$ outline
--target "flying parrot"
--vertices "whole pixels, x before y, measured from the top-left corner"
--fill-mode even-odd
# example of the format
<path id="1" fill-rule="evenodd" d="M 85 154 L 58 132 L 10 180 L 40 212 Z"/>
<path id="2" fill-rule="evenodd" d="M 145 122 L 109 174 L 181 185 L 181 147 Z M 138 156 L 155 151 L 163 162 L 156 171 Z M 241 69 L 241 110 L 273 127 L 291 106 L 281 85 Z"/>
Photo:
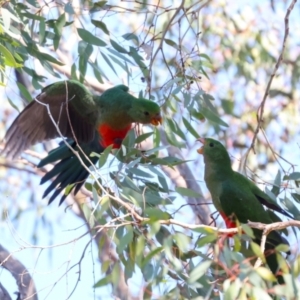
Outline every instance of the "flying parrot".
<path id="1" fill-rule="evenodd" d="M 134 123 L 159 125 L 162 121 L 159 105 L 149 100 L 135 97 L 128 93 L 129 88 L 124 85 L 119 85 L 107 90 L 100 96 L 92 95 L 84 85 L 74 80 L 56 82 L 43 88 L 41 93 L 22 111 L 9 128 L 4 139 L 6 143 L 2 153 L 9 158 L 16 158 L 20 153 L 36 143 L 55 138 L 60 136 L 57 126 L 66 140 L 80 156 L 87 167 L 97 162 L 97 157 L 90 157 L 91 152 L 102 153 L 106 147 L 111 145 L 115 148 L 119 148 L 126 135 Z M 49 200 L 49 204 L 57 197 L 59 193 L 69 185 L 73 185 L 74 193 L 77 193 L 89 175 L 88 171 L 82 166 L 79 160 L 63 140 L 58 147 L 49 152 L 48 156 L 41 160 L 37 167 L 41 167 L 60 160 L 41 180 L 41 184 L 57 176 L 44 192 L 43 198 L 54 191 Z M 61 197 L 60 204 L 64 201 L 67 195 L 65 194 Z M 83 150 L 84 156 L 79 148 Z"/>
<path id="2" fill-rule="evenodd" d="M 258 188 L 254 183 L 240 173 L 236 172 L 232 169 L 229 155 L 226 149 L 220 142 L 210 138 L 201 138 L 197 139 L 204 145 L 196 151 L 204 156 L 205 170 L 204 176 L 205 182 L 211 194 L 213 203 L 216 208 L 225 221 L 227 228 L 232 228 L 236 227 L 234 219 L 236 219 L 241 223 L 248 223 L 248 220 L 254 222 L 259 222 L 268 224 L 274 222 L 269 213 L 263 208 L 265 206 L 288 217 L 293 218 L 265 193 Z M 288 241 L 284 238 L 277 231 L 273 231 L 268 234 L 265 250 L 266 261 L 272 272 L 276 275 L 278 268 L 278 263 L 274 249 L 277 245 L 282 244 L 289 245 Z M 256 243 L 260 244 L 262 235 L 262 231 L 257 229 L 253 229 Z M 281 275 L 277 275 L 278 282 L 282 284 L 284 281 Z"/>

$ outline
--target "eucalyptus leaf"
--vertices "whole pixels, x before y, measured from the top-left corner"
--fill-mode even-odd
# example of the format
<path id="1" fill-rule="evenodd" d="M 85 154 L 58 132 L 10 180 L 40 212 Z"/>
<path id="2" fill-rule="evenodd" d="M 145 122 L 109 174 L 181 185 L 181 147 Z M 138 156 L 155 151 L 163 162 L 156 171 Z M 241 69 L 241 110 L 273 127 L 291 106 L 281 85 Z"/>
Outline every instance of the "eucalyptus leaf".
<path id="1" fill-rule="evenodd" d="M 82 28 L 77 28 L 78 35 L 79 35 L 82 40 L 86 42 L 97 46 L 104 47 L 107 45 L 104 41 L 93 35 L 93 34 L 86 30 Z"/>

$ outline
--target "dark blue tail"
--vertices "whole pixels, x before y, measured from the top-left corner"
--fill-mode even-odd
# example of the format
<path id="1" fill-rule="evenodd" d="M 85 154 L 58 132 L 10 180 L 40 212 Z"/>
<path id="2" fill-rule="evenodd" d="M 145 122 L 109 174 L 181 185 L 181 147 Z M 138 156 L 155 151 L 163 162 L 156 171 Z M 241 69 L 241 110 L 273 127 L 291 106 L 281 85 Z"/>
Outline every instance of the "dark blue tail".
<path id="1" fill-rule="evenodd" d="M 61 205 L 70 192 L 74 189 L 74 193 L 76 194 L 82 186 L 89 175 L 88 171 L 86 170 L 77 157 L 64 142 L 61 142 L 58 147 L 49 152 L 48 156 L 41 160 L 38 166 L 39 168 L 56 161 L 60 160 L 53 168 L 53 169 L 44 175 L 41 180 L 41 184 L 46 182 L 56 176 L 56 177 L 45 191 L 42 198 L 45 198 L 50 192 L 54 191 L 49 200 L 49 204 L 69 185 L 73 185 L 68 191 L 63 194 L 58 205 Z M 99 154 L 103 152 L 104 148 L 100 145 L 98 134 L 95 134 L 94 140 L 88 144 L 80 144 L 81 148 L 92 163 L 94 164 L 98 161 L 98 157 L 90 157 L 91 152 L 95 152 Z M 68 139 L 67 141 L 80 156 L 82 160 L 87 167 L 91 167 L 91 163 L 87 160 L 76 145 L 75 141 Z"/>

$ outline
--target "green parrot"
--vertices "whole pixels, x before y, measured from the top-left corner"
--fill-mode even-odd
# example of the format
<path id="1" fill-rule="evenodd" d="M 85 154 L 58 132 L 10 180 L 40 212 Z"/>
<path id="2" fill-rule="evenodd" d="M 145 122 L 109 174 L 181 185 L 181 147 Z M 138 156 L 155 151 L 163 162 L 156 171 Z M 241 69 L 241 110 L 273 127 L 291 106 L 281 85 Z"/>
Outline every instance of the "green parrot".
<path id="1" fill-rule="evenodd" d="M 226 149 L 220 142 L 210 138 L 199 138 L 198 140 L 204 145 L 196 151 L 204 156 L 205 169 L 204 180 L 211 194 L 213 203 L 216 208 L 224 220 L 228 228 L 232 228 L 236 227 L 235 218 L 241 223 L 248 223 L 248 220 L 254 222 L 259 222 L 268 224 L 274 222 L 268 212 L 264 209 L 263 205 L 292 219 L 293 217 L 283 209 L 265 193 L 258 188 L 254 183 L 240 173 L 236 172 L 232 169 L 229 155 Z M 288 241 L 284 238 L 277 231 L 273 231 L 268 235 L 265 250 L 265 255 L 267 263 L 271 270 L 276 276 L 279 283 L 284 283 L 283 277 L 277 274 L 278 270 L 278 263 L 274 249 L 277 245 L 282 244 L 289 245 Z M 257 229 L 253 229 L 256 243 L 260 244 L 262 235 L 262 231 Z"/>
<path id="2" fill-rule="evenodd" d="M 35 144 L 42 141 L 55 138 L 60 136 L 57 129 L 53 123 L 53 119 L 63 135 L 74 150 L 78 152 L 85 165 L 90 166 L 92 165 L 81 152 L 79 146 L 93 164 L 97 162 L 98 157 L 90 157 L 91 152 L 102 153 L 106 147 L 111 145 L 115 148 L 119 148 L 126 135 L 131 128 L 133 123 L 150 124 L 157 126 L 162 122 L 159 105 L 149 100 L 135 97 L 128 93 L 128 87 L 124 85 L 119 85 L 107 90 L 100 96 L 92 95 L 83 84 L 74 80 L 56 82 L 43 88 L 41 93 L 22 111 L 9 128 L 4 138 L 6 143 L 2 153 L 12 159 L 20 155 L 22 151 Z M 81 164 L 79 160 L 64 142 L 62 141 L 58 147 L 48 153 L 50 154 L 39 162 L 38 168 L 60 160 L 41 180 L 41 184 L 56 176 L 44 193 L 43 198 L 54 191 L 49 200 L 50 204 L 66 186 L 73 185 L 74 193 L 77 193 L 89 175 L 87 171 Z M 60 204 L 65 200 L 67 194 L 61 196 Z"/>

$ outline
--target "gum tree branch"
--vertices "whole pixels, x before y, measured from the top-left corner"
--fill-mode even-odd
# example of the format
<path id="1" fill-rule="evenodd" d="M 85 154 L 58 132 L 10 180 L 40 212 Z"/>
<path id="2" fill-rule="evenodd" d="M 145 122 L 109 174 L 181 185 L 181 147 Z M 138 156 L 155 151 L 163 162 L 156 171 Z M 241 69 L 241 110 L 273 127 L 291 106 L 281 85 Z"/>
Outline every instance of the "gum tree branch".
<path id="1" fill-rule="evenodd" d="M 273 71 L 268 82 L 263 98 L 259 107 L 257 111 L 257 126 L 254 133 L 254 138 L 253 136 L 252 142 L 247 152 L 245 160 L 246 162 L 248 155 L 252 148 L 255 154 L 255 152 L 254 145 L 257 138 L 257 136 L 261 128 L 263 123 L 263 119 L 265 104 L 274 78 L 278 70 L 283 58 L 283 56 L 285 49 L 287 40 L 289 33 L 289 18 L 292 11 L 297 1 L 298 0 L 292 0 L 287 10 L 284 20 L 284 36 L 280 53 L 276 63 Z"/>
<path id="2" fill-rule="evenodd" d="M 18 287 L 19 293 L 19 298 L 17 299 L 24 300 L 38 300 L 37 292 L 33 281 L 31 276 L 23 264 L 19 261 L 12 257 L 12 255 L 0 244 L 0 266 L 1 266 L 11 273 L 11 274 L 15 279 Z"/>
<path id="3" fill-rule="evenodd" d="M 194 175 L 187 165 L 188 164 L 180 164 L 173 168 L 169 168 L 165 166 L 162 166 L 162 170 L 166 173 L 176 186 L 181 187 L 186 187 L 196 192 L 202 196 L 199 198 L 190 197 L 186 197 L 186 201 L 192 208 L 195 214 L 198 218 L 202 224 L 209 224 L 213 220 L 209 217 L 211 213 L 201 190 Z M 167 150 L 170 156 L 178 157 L 182 158 L 182 154 L 178 148 L 170 146 Z M 169 144 L 167 142 L 165 133 L 161 129 L 161 139 L 163 144 L 165 145 Z"/>
<path id="4" fill-rule="evenodd" d="M 12 299 L 5 288 L 4 287 L 0 282 L 0 299 L 3 300 L 12 300 Z"/>

